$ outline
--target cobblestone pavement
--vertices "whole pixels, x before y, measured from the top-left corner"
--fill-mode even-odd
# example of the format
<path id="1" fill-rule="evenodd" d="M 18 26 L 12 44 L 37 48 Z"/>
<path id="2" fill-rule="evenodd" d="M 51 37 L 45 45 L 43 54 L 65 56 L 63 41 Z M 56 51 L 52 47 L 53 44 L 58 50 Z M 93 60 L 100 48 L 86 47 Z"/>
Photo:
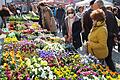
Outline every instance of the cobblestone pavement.
<path id="1" fill-rule="evenodd" d="M 114 62 L 116 66 L 117 72 L 119 72 L 120 74 L 120 53 L 118 52 L 116 52 L 118 51 L 114 49 L 113 52 L 113 56 L 112 57 Z"/>

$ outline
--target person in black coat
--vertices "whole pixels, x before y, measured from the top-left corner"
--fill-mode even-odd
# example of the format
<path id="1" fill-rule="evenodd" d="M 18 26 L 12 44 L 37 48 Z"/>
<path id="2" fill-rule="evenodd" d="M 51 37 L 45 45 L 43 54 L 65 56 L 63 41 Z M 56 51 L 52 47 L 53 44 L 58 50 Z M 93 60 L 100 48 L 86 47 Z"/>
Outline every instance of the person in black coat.
<path id="1" fill-rule="evenodd" d="M 40 24 L 42 28 L 44 27 L 43 20 L 42 21 L 43 17 L 43 9 L 45 5 L 44 3 L 41 3 L 37 6 L 38 10 L 39 20 L 38 24 L 39 22 L 39 26 Z"/>
<path id="2" fill-rule="evenodd" d="M 117 35 L 118 37 L 118 27 L 116 19 L 112 12 L 107 10 L 106 9 L 104 6 L 104 4 L 102 0 L 96 0 L 93 5 L 93 9 L 95 10 L 100 8 L 104 11 L 106 18 L 106 23 L 107 27 L 106 25 L 108 32 L 108 40 L 107 38 L 108 51 L 108 53 L 109 51 L 108 56 L 105 60 L 105 61 L 107 65 L 108 67 L 109 65 L 109 69 L 113 71 L 113 72 L 116 71 L 115 66 L 112 60 L 112 51 L 115 44 L 114 45 L 115 41 L 114 40 Z"/>
<path id="3" fill-rule="evenodd" d="M 72 28 L 72 34 L 73 40 L 73 44 L 75 48 L 76 49 L 80 48 L 82 45 L 80 34 L 80 33 L 82 30 L 81 23 L 81 19 L 79 19 L 79 20 L 74 22 Z"/>
<path id="4" fill-rule="evenodd" d="M 58 24 L 58 28 L 60 31 L 61 33 L 62 28 L 62 24 L 65 17 L 65 11 L 63 7 L 61 6 L 63 5 L 59 5 L 59 7 L 56 12 L 56 17 Z"/>

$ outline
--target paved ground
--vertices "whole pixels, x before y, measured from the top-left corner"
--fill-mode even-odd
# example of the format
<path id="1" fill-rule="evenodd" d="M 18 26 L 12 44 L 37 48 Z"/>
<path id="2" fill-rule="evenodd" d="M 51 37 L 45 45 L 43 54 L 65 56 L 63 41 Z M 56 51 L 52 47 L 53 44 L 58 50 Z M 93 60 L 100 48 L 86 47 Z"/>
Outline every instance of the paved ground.
<path id="1" fill-rule="evenodd" d="M 114 62 L 116 66 L 117 71 L 120 73 L 120 54 L 117 50 L 117 48 L 113 50 L 113 57 L 112 57 Z M 116 47 L 117 47 L 117 46 L 116 45 Z"/>

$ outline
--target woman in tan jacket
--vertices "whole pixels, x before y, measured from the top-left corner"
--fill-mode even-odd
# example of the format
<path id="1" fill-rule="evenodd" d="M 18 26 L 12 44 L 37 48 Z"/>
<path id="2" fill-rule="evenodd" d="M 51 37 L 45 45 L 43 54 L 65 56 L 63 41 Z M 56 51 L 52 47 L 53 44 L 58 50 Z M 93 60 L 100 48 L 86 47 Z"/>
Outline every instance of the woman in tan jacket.
<path id="1" fill-rule="evenodd" d="M 108 34 L 105 22 L 105 15 L 102 9 L 96 9 L 98 10 L 94 10 L 91 14 L 92 15 L 90 15 L 93 21 L 93 26 L 89 34 L 88 39 L 87 45 L 88 47 L 88 53 L 90 53 L 94 56 L 100 60 L 104 60 L 108 55 L 108 53 L 107 40 Z"/>

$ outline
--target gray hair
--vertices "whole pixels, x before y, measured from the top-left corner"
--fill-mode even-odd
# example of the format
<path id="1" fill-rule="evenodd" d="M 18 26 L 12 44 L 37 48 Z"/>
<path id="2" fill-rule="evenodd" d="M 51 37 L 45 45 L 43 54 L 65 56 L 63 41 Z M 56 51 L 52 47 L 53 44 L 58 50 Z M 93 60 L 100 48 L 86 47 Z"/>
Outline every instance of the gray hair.
<path id="1" fill-rule="evenodd" d="M 104 7 L 104 3 L 103 0 L 96 0 L 95 3 L 97 3 L 100 8 Z"/>

